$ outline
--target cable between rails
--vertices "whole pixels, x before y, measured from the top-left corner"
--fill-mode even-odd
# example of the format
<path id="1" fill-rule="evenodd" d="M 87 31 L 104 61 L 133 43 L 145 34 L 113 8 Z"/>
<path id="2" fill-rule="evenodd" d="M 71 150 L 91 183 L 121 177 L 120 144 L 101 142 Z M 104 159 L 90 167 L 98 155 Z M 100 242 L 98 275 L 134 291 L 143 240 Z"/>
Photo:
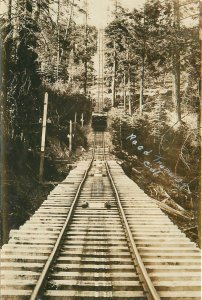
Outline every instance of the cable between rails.
<path id="1" fill-rule="evenodd" d="M 128 222 L 123 209 L 117 189 L 111 174 L 108 163 L 106 159 L 105 147 L 104 134 L 103 136 L 103 155 L 106 168 L 109 178 L 115 194 L 118 206 L 123 223 L 125 227 L 126 231 L 130 244 L 132 252 L 135 258 L 135 263 L 137 263 L 137 266 L 143 279 L 143 285 L 145 289 L 145 291 L 148 295 L 148 299 L 155 300 L 160 300 L 160 298 L 148 274 L 143 262 L 136 245 L 134 241 L 132 233 L 128 224 Z"/>
<path id="2" fill-rule="evenodd" d="M 48 259 L 43 269 L 35 287 L 31 295 L 30 300 L 34 300 L 41 299 L 41 295 L 43 294 L 47 280 L 48 274 L 51 267 L 54 262 L 57 255 L 60 249 L 61 244 L 63 240 L 64 234 L 65 234 L 70 222 L 82 188 L 94 160 L 95 154 L 96 136 L 95 132 L 94 139 L 94 145 L 93 149 L 92 158 L 80 184 L 78 188 L 75 196 L 69 211 L 65 222 L 52 251 L 48 258 Z M 156 300 L 160 300 L 156 290 L 149 276 L 141 258 L 137 248 L 133 239 L 133 237 L 130 229 L 123 209 L 121 203 L 115 184 L 111 175 L 106 157 L 105 149 L 104 132 L 102 133 L 103 155 L 103 159 L 105 163 L 106 169 L 116 197 L 120 214 L 126 230 L 126 232 L 130 242 L 132 252 L 138 265 L 138 269 L 140 270 L 141 275 L 144 280 L 144 286 L 147 293 L 148 293 L 149 299 Z"/>

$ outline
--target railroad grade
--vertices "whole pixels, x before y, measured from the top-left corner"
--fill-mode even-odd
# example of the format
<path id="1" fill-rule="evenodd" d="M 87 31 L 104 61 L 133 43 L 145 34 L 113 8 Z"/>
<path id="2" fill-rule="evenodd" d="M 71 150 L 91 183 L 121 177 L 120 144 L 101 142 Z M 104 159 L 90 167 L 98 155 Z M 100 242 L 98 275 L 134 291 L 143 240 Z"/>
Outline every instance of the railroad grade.
<path id="1" fill-rule="evenodd" d="M 94 152 L 93 160 L 79 162 L 76 168 L 70 172 L 66 179 L 53 190 L 35 214 L 18 230 L 11 231 L 9 243 L 3 246 L 1 253 L 1 289 L 2 299 L 125 299 L 200 299 L 200 250 L 181 232 L 146 194 L 131 180 L 124 173 L 119 165 L 110 158 L 103 143 L 104 133 L 95 133 Z M 45 281 L 42 280 L 42 270 L 45 275 Z M 61 241 L 57 240 L 61 234 Z M 60 246 L 56 249 L 56 242 Z M 47 272 L 43 269 L 47 267 Z"/>

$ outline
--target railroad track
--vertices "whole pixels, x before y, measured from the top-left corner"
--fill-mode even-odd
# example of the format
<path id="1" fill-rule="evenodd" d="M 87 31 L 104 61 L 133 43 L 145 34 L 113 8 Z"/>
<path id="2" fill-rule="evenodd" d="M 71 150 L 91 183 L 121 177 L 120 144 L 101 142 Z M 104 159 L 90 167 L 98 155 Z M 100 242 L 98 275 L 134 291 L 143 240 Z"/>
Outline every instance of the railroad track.
<path id="1" fill-rule="evenodd" d="M 115 161 L 107 161 L 108 155 L 104 143 L 104 133 L 95 133 L 93 156 L 91 161 L 80 162 L 77 168 L 72 171 L 67 178 L 52 191 L 48 198 L 30 220 L 17 231 L 12 231 L 9 243 L 3 247 L 1 255 L 2 261 L 2 275 L 1 286 L 2 299 L 120 299 L 200 299 L 200 253 L 195 244 L 190 242 L 168 218 L 161 211 L 153 201 L 146 195 L 128 178 L 124 174 Z"/>

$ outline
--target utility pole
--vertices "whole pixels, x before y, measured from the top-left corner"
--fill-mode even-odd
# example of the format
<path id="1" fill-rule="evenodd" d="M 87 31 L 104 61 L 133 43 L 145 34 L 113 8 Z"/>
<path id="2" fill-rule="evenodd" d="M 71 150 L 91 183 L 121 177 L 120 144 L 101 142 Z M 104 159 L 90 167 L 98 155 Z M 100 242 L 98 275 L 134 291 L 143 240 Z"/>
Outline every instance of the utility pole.
<path id="1" fill-rule="evenodd" d="M 41 183 L 43 176 L 44 168 L 44 164 L 45 146 L 46 130 L 47 118 L 48 100 L 48 94 L 46 91 L 44 99 L 44 109 L 43 113 L 42 128 L 41 148 L 40 161 L 39 176 L 39 180 Z"/>

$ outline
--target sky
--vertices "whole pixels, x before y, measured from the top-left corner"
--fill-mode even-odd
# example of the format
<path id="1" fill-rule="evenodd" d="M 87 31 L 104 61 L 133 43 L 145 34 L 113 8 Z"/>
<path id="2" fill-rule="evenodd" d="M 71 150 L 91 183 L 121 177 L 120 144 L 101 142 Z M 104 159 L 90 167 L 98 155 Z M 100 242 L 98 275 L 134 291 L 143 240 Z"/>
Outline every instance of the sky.
<path id="1" fill-rule="evenodd" d="M 87 0 L 88 4 L 88 9 L 89 13 L 88 20 L 89 25 L 94 25 L 99 28 L 100 27 L 104 27 L 110 22 L 111 18 L 111 13 L 114 9 L 115 4 L 115 0 Z M 139 8 L 144 5 L 145 0 L 117 0 L 119 4 L 120 4 L 125 8 L 129 8 L 127 9 L 131 10 L 134 8 Z M 7 5 L 8 1 L 9 0 L 5 1 L 0 0 L 0 10 L 2 13 L 6 11 L 7 11 Z M 81 16 L 77 15 L 78 21 L 78 23 L 84 23 L 84 16 L 85 15 L 81 14 L 79 15 Z M 81 0 L 79 3 L 83 4 L 85 0 Z"/>
<path id="2" fill-rule="evenodd" d="M 105 27 L 109 22 L 111 18 L 111 12 L 114 10 L 115 0 L 88 0 L 88 4 L 89 16 L 88 22 L 90 25 L 94 25 L 99 28 L 100 27 Z M 125 8 L 127 8 L 130 10 L 141 7 L 144 3 L 146 1 L 142 0 L 121 0 L 117 1 Z"/>
<path id="3" fill-rule="evenodd" d="M 88 24 L 96 26 L 98 28 L 102 28 L 106 27 L 109 22 L 110 22 L 112 18 L 112 14 L 111 14 L 114 9 L 115 5 L 115 0 L 88 0 L 88 10 L 89 14 L 88 19 Z M 125 8 L 129 8 L 127 9 L 131 10 L 135 8 L 139 8 L 144 5 L 145 0 L 118 0 L 119 4 L 120 4 Z M 96 70 L 98 72 L 99 65 L 98 60 L 98 54 L 95 54 L 94 59 L 93 57 L 95 71 Z M 80 20 L 82 24 L 82 22 L 84 21 Z"/>

